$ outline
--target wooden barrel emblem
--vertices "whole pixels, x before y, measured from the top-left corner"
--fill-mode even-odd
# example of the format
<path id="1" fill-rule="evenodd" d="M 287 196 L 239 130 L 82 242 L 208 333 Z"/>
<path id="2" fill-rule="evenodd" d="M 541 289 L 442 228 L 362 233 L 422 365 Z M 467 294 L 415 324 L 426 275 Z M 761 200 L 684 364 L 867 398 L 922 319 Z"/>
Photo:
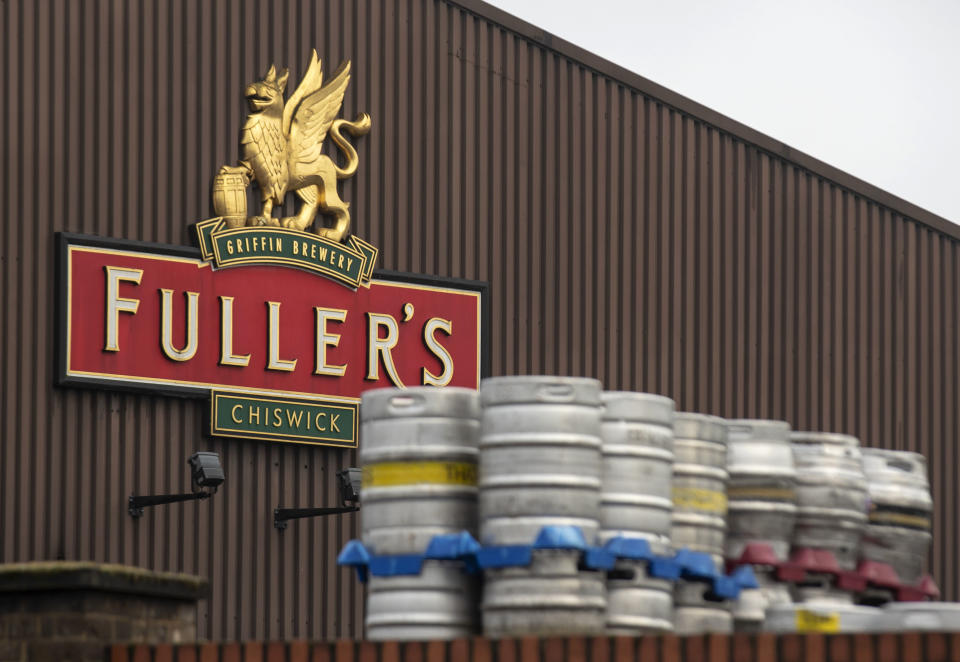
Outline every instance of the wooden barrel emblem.
<path id="1" fill-rule="evenodd" d="M 247 179 L 241 174 L 219 174 L 214 177 L 213 190 L 213 205 L 216 214 L 224 218 L 228 227 L 241 227 L 245 225 L 247 213 L 247 200 L 246 193 Z"/>

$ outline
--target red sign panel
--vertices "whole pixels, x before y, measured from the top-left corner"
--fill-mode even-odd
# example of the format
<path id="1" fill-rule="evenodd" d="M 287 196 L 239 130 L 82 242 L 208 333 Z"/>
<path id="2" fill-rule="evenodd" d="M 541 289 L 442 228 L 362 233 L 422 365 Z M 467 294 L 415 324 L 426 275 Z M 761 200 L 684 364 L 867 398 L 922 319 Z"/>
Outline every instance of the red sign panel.
<path id="1" fill-rule="evenodd" d="M 305 395 L 356 401 L 363 390 L 396 385 L 450 385 L 477 388 L 481 376 L 482 300 L 485 284 L 466 281 L 448 281 L 375 273 L 370 285 L 354 291 L 316 274 L 274 265 L 215 270 L 192 249 L 100 240 L 87 237 L 61 236 L 61 383 L 176 391 L 206 396 L 212 388 Z"/>

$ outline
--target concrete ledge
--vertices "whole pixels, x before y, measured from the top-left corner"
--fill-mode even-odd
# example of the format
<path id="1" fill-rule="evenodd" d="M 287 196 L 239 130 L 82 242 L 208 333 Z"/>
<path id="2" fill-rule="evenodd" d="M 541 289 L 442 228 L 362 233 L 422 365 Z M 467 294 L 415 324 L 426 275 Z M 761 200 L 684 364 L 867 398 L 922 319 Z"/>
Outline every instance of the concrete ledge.
<path id="1" fill-rule="evenodd" d="M 110 592 L 188 601 L 194 601 L 209 597 L 209 582 L 203 578 L 186 574 L 155 572 L 140 568 L 114 564 L 104 564 L 89 562 L 50 561 L 12 564 L 0 564 L 0 594 L 40 591 L 99 590 Z"/>

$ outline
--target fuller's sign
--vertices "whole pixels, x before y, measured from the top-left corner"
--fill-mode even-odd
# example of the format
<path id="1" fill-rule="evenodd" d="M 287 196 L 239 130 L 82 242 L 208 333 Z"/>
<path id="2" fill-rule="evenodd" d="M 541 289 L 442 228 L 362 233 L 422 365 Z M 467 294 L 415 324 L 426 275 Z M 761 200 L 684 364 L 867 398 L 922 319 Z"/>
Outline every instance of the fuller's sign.
<path id="1" fill-rule="evenodd" d="M 356 446 L 359 394 L 372 387 L 421 385 L 478 387 L 483 367 L 485 284 L 373 271 L 379 249 L 351 233 L 349 205 L 338 197 L 337 182 L 356 173 L 360 156 L 340 131 L 359 137 L 370 131 L 371 118 L 363 112 L 353 121 L 337 119 L 350 77 L 350 62 L 343 63 L 325 85 L 316 51 L 295 93 L 283 102 L 288 74 L 273 67 L 245 91 L 251 112 L 241 131 L 241 158 L 237 166 L 223 166 L 213 181 L 213 207 L 219 216 L 194 224 L 198 249 L 59 234 L 60 330 L 58 381 L 61 385 L 118 388 L 209 398 L 211 435 L 345 446 Z M 273 217 L 290 191 L 303 201 L 296 216 Z M 320 150 L 328 134 L 347 160 L 343 167 Z M 259 189 L 261 205 L 258 215 L 247 216 L 247 192 L 252 183 Z"/>
<path id="2" fill-rule="evenodd" d="M 483 284 L 386 273 L 373 275 L 367 286 L 354 290 L 305 270 L 271 265 L 217 270 L 194 249 L 63 234 L 59 236 L 61 279 L 60 383 L 66 385 L 107 387 L 211 398 L 211 420 L 214 434 L 348 445 L 356 443 L 356 405 L 363 390 L 387 386 L 452 385 L 476 388 L 482 373 Z"/>

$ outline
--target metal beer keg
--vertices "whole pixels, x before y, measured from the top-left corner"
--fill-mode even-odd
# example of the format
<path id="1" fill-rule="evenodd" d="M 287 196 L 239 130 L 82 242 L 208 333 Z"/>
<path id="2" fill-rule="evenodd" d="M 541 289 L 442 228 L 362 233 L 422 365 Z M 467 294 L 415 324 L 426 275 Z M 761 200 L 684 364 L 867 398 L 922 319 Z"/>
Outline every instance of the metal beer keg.
<path id="1" fill-rule="evenodd" d="M 601 383 L 595 379 L 540 376 L 486 378 L 481 384 L 482 420 L 480 444 L 480 543 L 488 545 L 531 544 L 545 525 L 573 525 L 581 529 L 588 543 L 595 543 L 599 527 L 601 480 Z"/>
<path id="2" fill-rule="evenodd" d="M 477 464 L 480 408 L 477 391 L 464 388 L 416 387 L 407 389 L 382 389 L 367 391 L 362 396 L 360 413 L 362 426 L 359 456 L 363 471 L 361 493 L 362 542 L 376 554 L 421 554 L 435 535 L 467 531 L 476 536 L 477 522 Z"/>
<path id="3" fill-rule="evenodd" d="M 706 595 L 709 590 L 709 585 L 703 582 L 680 580 L 675 584 L 674 599 L 674 630 L 677 635 L 696 635 L 708 633 L 732 633 L 734 624 L 730 603 L 726 601 L 716 601 L 707 599 Z"/>
<path id="4" fill-rule="evenodd" d="M 729 559 L 739 559 L 747 543 L 768 543 L 779 560 L 787 560 L 796 516 L 796 470 L 789 438 L 790 428 L 786 422 L 767 420 L 730 420 L 728 424 L 728 443 L 727 468 L 729 475 L 728 492 L 728 525 L 725 556 Z"/>
<path id="5" fill-rule="evenodd" d="M 928 484 L 926 459 L 918 453 L 876 449 L 863 449 L 863 464 L 868 484 L 870 503 L 869 519 L 861 545 L 861 558 L 890 564 L 903 582 L 915 582 L 922 577 L 926 560 L 932 540 L 931 529 L 932 500 Z"/>
<path id="6" fill-rule="evenodd" d="M 585 571 L 578 568 L 580 552 L 573 550 L 534 550 L 531 564 L 527 567 L 513 567 L 486 570 L 482 608 L 483 632 L 488 637 L 539 635 L 599 634 L 603 632 L 606 608 L 604 574 L 596 571 Z"/>
<path id="7" fill-rule="evenodd" d="M 782 633 L 811 633 L 815 632 L 832 633 L 877 632 L 882 629 L 882 612 L 879 608 L 837 603 L 839 604 L 781 604 L 768 607 L 763 627 L 764 631 Z"/>
<path id="8" fill-rule="evenodd" d="M 674 422 L 674 450 L 673 485 L 672 489 L 673 509 L 671 536 L 673 546 L 710 554 L 718 566 L 722 567 L 727 513 L 727 430 L 724 418 L 694 413 L 677 413 Z"/>
<path id="9" fill-rule="evenodd" d="M 601 495 L 601 543 L 618 536 L 648 539 L 655 553 L 664 554 L 669 553 L 672 505 L 671 486 L 673 459 L 673 429 L 674 403 L 670 398 L 651 394 L 627 392 L 604 392 L 601 397 L 605 406 L 601 424 L 603 469 Z"/>
<path id="10" fill-rule="evenodd" d="M 778 581 L 774 576 L 772 570 L 755 567 L 754 573 L 759 587 L 741 590 L 738 600 L 734 602 L 731 608 L 735 630 L 739 632 L 756 632 L 762 629 L 766 613 L 770 607 L 778 605 L 788 605 L 793 602 L 790 590 L 790 585 Z"/>
<path id="11" fill-rule="evenodd" d="M 793 540 L 793 547 L 804 548 L 825 549 L 833 552 L 841 568 L 853 569 L 856 564 L 860 539 L 867 521 L 867 486 L 858 439 L 850 435 L 814 432 L 793 432 L 791 438 L 797 474 L 797 498 L 798 508 Z"/>
<path id="12" fill-rule="evenodd" d="M 406 576 L 370 577 L 366 605 L 366 635 L 368 640 L 447 640 L 475 635 L 478 620 L 477 598 L 477 578 L 465 574 L 462 564 L 443 561 L 425 560 L 420 575 Z"/>
<path id="13" fill-rule="evenodd" d="M 881 609 L 882 632 L 914 631 L 926 631 L 955 632 L 960 630 L 960 604 L 956 603 L 940 602 L 918 602 L 886 603 Z"/>
<path id="14" fill-rule="evenodd" d="M 673 632 L 673 583 L 667 580 L 654 578 L 648 575 L 646 562 L 628 561 L 620 561 L 615 569 L 607 573 L 607 593 L 606 634 L 633 636 L 651 633 Z"/>

